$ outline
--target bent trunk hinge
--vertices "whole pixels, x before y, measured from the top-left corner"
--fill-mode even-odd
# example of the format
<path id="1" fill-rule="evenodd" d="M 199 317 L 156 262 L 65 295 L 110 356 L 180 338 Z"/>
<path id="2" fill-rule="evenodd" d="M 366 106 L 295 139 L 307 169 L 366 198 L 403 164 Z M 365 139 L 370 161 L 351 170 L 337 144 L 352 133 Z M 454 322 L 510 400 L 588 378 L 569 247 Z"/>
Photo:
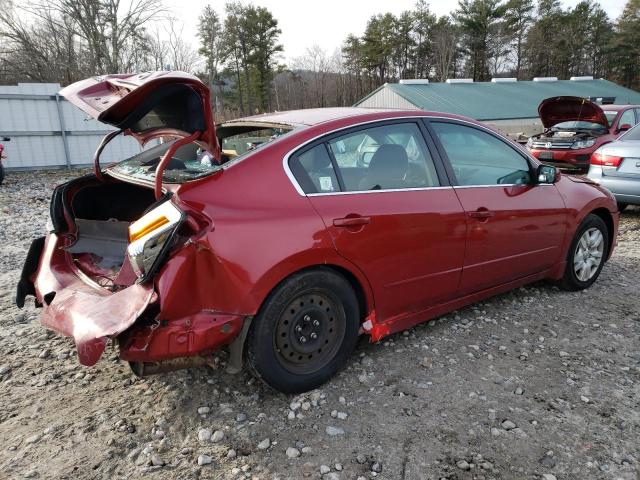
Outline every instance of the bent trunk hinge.
<path id="1" fill-rule="evenodd" d="M 196 140 L 200 137 L 201 133 L 200 131 L 196 131 L 188 137 L 181 138 L 175 141 L 166 152 L 156 167 L 155 178 L 155 187 L 154 191 L 156 200 L 160 200 L 162 196 L 162 179 L 164 171 L 169 162 L 178 148 L 184 145 L 192 142 Z"/>
<path id="2" fill-rule="evenodd" d="M 124 130 L 121 129 L 119 130 L 115 130 L 108 133 L 104 136 L 95 153 L 93 158 L 94 172 L 95 176 L 101 181 L 103 180 L 103 176 L 100 167 L 100 163 L 99 159 L 102 152 L 108 143 L 119 134 Z"/>

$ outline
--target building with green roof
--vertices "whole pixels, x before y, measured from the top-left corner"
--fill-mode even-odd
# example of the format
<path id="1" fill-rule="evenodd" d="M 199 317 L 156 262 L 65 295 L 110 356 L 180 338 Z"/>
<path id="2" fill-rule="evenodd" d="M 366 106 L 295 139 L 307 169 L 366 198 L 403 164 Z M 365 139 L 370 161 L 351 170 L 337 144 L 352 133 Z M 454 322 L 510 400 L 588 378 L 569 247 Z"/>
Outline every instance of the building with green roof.
<path id="1" fill-rule="evenodd" d="M 590 77 L 574 77 L 570 80 L 558 80 L 554 77 L 543 77 L 528 81 L 517 81 L 511 78 L 497 78 L 489 82 L 474 82 L 469 79 L 453 79 L 443 83 L 430 83 L 426 80 L 402 80 L 398 83 L 388 83 L 381 86 L 355 104 L 360 107 L 414 109 L 445 112 L 467 116 L 491 125 L 514 138 L 526 137 L 540 132 L 542 128 L 537 111 L 538 106 L 543 99 L 558 96 L 575 96 L 589 98 L 599 103 L 630 104 L 640 104 L 640 93 L 618 85 L 607 80 Z"/>

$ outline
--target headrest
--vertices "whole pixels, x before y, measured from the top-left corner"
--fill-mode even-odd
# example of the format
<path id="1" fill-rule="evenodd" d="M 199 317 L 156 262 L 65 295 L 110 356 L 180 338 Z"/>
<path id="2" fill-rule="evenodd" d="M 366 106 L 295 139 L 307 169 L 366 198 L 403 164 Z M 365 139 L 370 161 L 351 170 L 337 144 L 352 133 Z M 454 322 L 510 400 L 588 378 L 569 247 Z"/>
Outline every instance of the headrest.
<path id="1" fill-rule="evenodd" d="M 308 152 L 312 158 L 311 162 L 311 171 L 317 172 L 329 167 L 331 165 L 331 161 L 329 156 L 324 145 L 321 145 L 315 148 L 314 148 Z"/>
<path id="2" fill-rule="evenodd" d="M 378 176 L 383 176 L 392 179 L 403 179 L 408 169 L 408 157 L 406 151 L 402 146 L 394 144 L 382 144 L 374 154 L 371 159 L 368 170 L 368 175 L 374 174 Z"/>

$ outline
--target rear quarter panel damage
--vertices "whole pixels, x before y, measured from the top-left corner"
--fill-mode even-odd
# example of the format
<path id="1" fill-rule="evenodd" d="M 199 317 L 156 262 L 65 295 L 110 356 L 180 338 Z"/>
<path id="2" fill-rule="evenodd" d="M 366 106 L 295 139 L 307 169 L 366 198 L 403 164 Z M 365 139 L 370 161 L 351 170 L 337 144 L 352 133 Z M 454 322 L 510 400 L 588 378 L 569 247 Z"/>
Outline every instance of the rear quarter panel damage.
<path id="1" fill-rule="evenodd" d="M 51 233 L 46 239 L 44 248 L 34 283 L 37 300 L 43 304 L 41 320 L 44 325 L 64 335 L 73 337 L 75 341 L 80 363 L 87 366 L 94 365 L 100 358 L 110 337 L 114 336 L 124 331 L 133 324 L 155 298 L 155 293 L 151 285 L 135 284 L 116 293 L 112 293 L 92 283 L 78 270 L 72 267 L 73 263 L 68 257 L 69 253 L 60 248 L 60 237 Z"/>
<path id="2" fill-rule="evenodd" d="M 373 299 L 368 282 L 360 270 L 338 254 L 321 218 L 306 197 L 298 194 L 282 168 L 282 159 L 297 143 L 279 142 L 272 146 L 204 181 L 193 182 L 180 187 L 176 193 L 178 201 L 208 218 L 212 226 L 206 234 L 187 245 L 166 264 L 156 282 L 162 313 L 168 318 L 176 318 L 197 309 L 208 308 L 231 314 L 255 315 L 271 290 L 286 277 L 296 272 L 312 266 L 329 264 L 348 270 L 358 281 L 364 292 L 368 306 L 373 307 Z M 193 300 L 189 306 L 184 304 L 186 291 Z"/>

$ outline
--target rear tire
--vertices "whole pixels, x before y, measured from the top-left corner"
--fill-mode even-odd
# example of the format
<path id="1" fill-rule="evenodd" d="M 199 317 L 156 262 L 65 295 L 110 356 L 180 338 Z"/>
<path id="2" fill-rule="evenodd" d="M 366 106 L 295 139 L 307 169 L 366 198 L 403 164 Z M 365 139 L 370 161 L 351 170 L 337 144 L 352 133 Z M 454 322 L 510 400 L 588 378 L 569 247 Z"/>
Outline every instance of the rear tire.
<path id="1" fill-rule="evenodd" d="M 320 268 L 292 275 L 275 288 L 266 300 L 259 313 L 253 321 L 247 339 L 247 363 L 254 374 L 268 385 L 284 393 L 301 393 L 318 387 L 331 378 L 343 365 L 357 343 L 360 324 L 360 315 L 357 298 L 351 285 L 344 277 L 326 268 Z"/>
<path id="2" fill-rule="evenodd" d="M 1 162 L 0 165 L 0 185 L 2 185 L 5 175 L 4 168 Z"/>
<path id="3" fill-rule="evenodd" d="M 609 234 L 605 223 L 598 215 L 590 214 L 585 219 L 577 230 L 569 248 L 567 256 L 567 262 L 563 278 L 559 283 L 560 287 L 571 292 L 585 289 L 592 285 L 598 277 L 604 265 L 608 255 L 609 243 Z"/>
<path id="4" fill-rule="evenodd" d="M 628 205 L 627 203 L 623 203 L 619 202 L 617 203 L 618 211 L 621 212 L 621 213 L 627 209 Z"/>

